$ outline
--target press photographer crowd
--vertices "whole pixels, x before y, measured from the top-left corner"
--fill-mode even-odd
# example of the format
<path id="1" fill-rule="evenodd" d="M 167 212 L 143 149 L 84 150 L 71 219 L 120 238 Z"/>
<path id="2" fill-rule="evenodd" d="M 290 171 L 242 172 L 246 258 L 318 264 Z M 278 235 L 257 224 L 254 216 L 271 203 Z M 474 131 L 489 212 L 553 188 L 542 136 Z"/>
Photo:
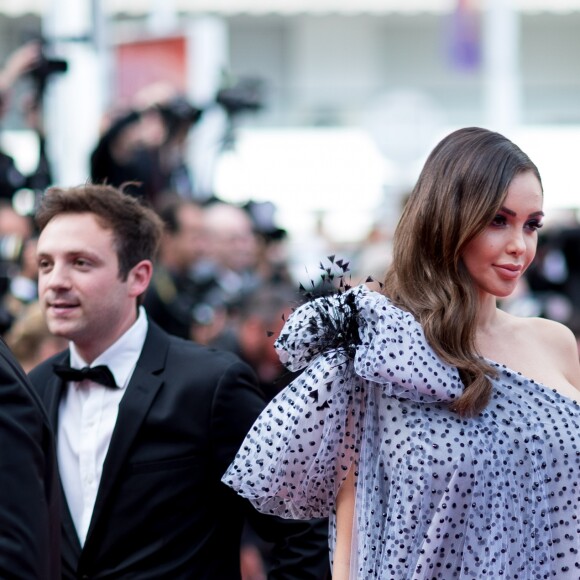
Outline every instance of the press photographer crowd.
<path id="1" fill-rule="evenodd" d="M 25 517 L 63 529 L 57 538 L 23 530 L 20 540 L 30 551 L 15 549 L 0 505 L 0 576 L 27 578 L 202 578 L 244 580 L 330 578 L 326 518 L 297 521 L 262 515 L 220 481 L 259 412 L 299 374 L 284 368 L 273 345 L 290 313 L 305 300 L 291 271 L 288 233 L 276 222 L 276 207 L 270 202 L 229 203 L 216 195 L 197 200 L 187 153 L 188 140 L 206 111 L 163 84 L 141 89 L 128 109 L 109 111 L 88 163 L 87 182 L 75 188 L 60 188 L 51 175 L 42 120 L 42 103 L 47 81 L 67 72 L 66 62 L 45 57 L 42 43 L 32 42 L 11 53 L 0 72 L 0 112 L 18 106 L 37 139 L 39 163 L 31 174 L 21 173 L 9 151 L 0 151 L 0 334 L 35 386 L 28 394 L 28 380 L 16 370 L 5 380 L 22 381 L 45 433 L 55 432 L 56 451 L 47 440 L 32 454 L 36 480 L 44 480 L 42 516 L 29 514 L 25 508 L 16 515 L 25 530 Z M 580 224 L 542 230 L 536 259 L 511 297 L 499 302 L 509 312 L 558 320 L 580 337 Z M 333 265 L 359 285 L 370 275 L 380 282 L 390 261 L 391 234 L 375 229 L 356 247 L 343 247 L 322 230 L 318 233 Z M 258 111 L 263 104 L 258 85 L 250 83 L 222 89 L 211 104 L 233 118 L 241 111 Z M 98 383 L 100 379 L 66 373 L 68 363 L 78 372 L 104 364 L 111 368 L 115 389 L 83 390 L 78 385 Z M 313 271 L 311 292 L 323 296 L 336 290 Z M 24 190 L 35 195 L 35 211 L 22 213 L 17 200 Z M 14 86 L 26 80 L 31 90 L 15 103 Z M 0 459 L 0 472 L 12 469 L 18 458 Z M 26 484 L 13 501 L 24 505 Z M 371 263 L 378 247 L 381 267 Z M 14 367 L 9 353 L 1 363 Z M 336 262 L 334 255 L 343 256 L 350 264 Z"/>

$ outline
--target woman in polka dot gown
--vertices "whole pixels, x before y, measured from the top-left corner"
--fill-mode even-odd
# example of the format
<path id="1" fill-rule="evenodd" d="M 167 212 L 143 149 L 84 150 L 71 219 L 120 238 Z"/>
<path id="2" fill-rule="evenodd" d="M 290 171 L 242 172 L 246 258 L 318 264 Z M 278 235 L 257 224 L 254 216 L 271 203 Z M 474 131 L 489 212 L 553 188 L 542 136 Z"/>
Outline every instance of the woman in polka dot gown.
<path id="1" fill-rule="evenodd" d="M 528 157 L 504 136 L 482 129 L 468 127 L 445 137 L 430 154 L 395 232 L 393 261 L 380 294 L 361 286 L 302 305 L 290 317 L 277 341 L 277 350 L 289 369 L 305 371 L 266 408 L 251 430 L 223 480 L 262 511 L 290 518 L 331 517 L 330 549 L 334 580 L 351 579 L 580 579 L 580 370 L 575 340 L 566 327 L 544 319 L 514 317 L 496 308 L 496 299 L 509 296 L 534 257 L 542 216 L 543 193 L 539 173 Z"/>

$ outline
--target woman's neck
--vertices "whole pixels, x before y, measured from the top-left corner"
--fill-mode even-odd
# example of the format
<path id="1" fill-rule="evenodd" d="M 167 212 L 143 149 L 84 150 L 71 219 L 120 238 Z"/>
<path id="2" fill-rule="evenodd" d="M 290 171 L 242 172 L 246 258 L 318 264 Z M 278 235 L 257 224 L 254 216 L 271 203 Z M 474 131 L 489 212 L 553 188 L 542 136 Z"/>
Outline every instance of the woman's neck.
<path id="1" fill-rule="evenodd" d="M 477 323 L 477 333 L 487 333 L 493 330 L 497 324 L 498 318 L 498 314 L 497 301 L 495 296 L 486 293 L 485 295 L 480 295 Z"/>

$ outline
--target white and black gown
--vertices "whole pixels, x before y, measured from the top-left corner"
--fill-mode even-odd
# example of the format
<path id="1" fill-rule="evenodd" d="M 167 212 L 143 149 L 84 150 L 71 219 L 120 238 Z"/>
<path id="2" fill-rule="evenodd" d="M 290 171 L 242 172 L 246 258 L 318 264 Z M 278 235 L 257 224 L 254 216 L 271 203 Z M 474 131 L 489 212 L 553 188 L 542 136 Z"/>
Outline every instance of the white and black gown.
<path id="1" fill-rule="evenodd" d="M 493 361 L 498 371 L 489 406 L 476 418 L 462 418 L 448 408 L 449 402 L 461 394 L 463 387 L 456 369 L 442 362 L 426 341 L 421 325 L 408 313 L 396 307 L 384 296 L 360 286 L 333 297 L 319 298 L 298 308 L 290 317 L 275 345 L 284 363 L 293 371 L 304 368 L 304 372 L 269 404 L 252 427 L 223 481 L 253 503 L 258 510 L 288 518 L 330 517 L 331 526 L 330 551 L 332 557 L 335 539 L 335 505 L 337 493 L 351 467 L 357 474 L 355 512 L 350 578 L 355 579 L 541 579 L 580 579 L 580 405 L 557 392 Z"/>

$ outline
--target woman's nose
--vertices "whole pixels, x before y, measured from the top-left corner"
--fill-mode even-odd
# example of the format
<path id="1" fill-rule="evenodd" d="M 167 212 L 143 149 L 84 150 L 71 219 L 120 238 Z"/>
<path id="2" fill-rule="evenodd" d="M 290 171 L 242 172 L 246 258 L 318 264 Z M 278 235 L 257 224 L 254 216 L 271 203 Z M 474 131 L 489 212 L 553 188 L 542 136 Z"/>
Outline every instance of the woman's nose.
<path id="1" fill-rule="evenodd" d="M 514 231 L 510 238 L 507 249 L 508 253 L 516 255 L 520 255 L 526 251 L 526 245 L 524 237 L 524 232 L 518 229 Z"/>

